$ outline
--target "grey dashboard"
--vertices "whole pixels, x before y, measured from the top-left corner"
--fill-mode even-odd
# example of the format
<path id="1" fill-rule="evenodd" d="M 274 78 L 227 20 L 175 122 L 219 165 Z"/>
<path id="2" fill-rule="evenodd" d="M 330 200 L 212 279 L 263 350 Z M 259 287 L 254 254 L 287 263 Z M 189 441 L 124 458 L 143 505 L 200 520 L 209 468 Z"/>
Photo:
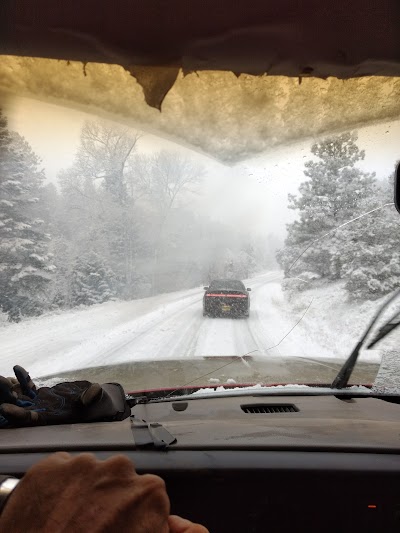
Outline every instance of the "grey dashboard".
<path id="1" fill-rule="evenodd" d="M 80 424 L 0 430 L 0 454 L 68 449 L 73 450 L 105 449 L 110 450 L 132 450 L 136 449 L 135 434 L 132 425 L 133 418 L 161 424 L 176 440 L 168 450 L 237 450 L 242 449 L 335 451 L 400 453 L 400 405 L 373 398 L 359 398 L 341 399 L 333 396 L 291 396 L 270 398 L 254 396 L 198 399 L 139 404 L 132 408 L 132 417 L 120 422 Z"/>
<path id="2" fill-rule="evenodd" d="M 128 456 L 140 473 L 149 472 L 161 475 L 165 479 L 173 512 L 204 524 L 212 531 L 369 531 L 399 531 L 400 524 L 400 405 L 373 398 L 340 399 L 333 396 L 297 396 L 275 397 L 241 397 L 211 398 L 140 404 L 132 408 L 132 417 L 123 421 L 0 430 L 0 473 L 23 476 L 29 467 L 53 451 L 64 450 L 72 453 L 93 452 L 100 460 L 120 452 Z M 177 441 L 162 450 L 150 444 L 142 447 L 135 439 L 134 420 L 156 422 Z"/>

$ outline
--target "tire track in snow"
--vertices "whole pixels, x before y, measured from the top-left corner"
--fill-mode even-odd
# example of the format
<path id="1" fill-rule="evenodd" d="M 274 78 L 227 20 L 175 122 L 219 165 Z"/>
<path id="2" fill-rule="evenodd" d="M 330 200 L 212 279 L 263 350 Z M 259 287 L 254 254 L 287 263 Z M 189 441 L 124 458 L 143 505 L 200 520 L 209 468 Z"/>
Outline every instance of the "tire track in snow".
<path id="1" fill-rule="evenodd" d="M 167 357 L 189 357 L 193 356 L 197 345 L 198 339 L 204 326 L 202 314 L 202 310 L 194 309 L 191 317 L 186 317 L 187 319 L 186 323 L 180 325 L 175 329 L 174 334 L 167 342 L 159 353 L 160 356 Z"/>
<path id="2" fill-rule="evenodd" d="M 43 367 L 47 373 L 54 367 L 56 372 L 60 368 L 72 368 L 71 358 L 75 358 L 79 365 L 90 364 L 85 351 L 92 352 L 92 345 L 98 345 L 108 337 L 125 337 L 127 330 L 131 327 L 137 328 L 150 323 L 147 329 L 151 329 L 157 322 L 155 315 L 160 314 L 159 309 L 168 307 L 174 309 L 176 305 L 190 299 L 189 306 L 193 301 L 200 300 L 202 292 L 198 289 L 190 290 L 156 296 L 138 300 L 123 302 L 110 302 L 92 307 L 56 313 L 24 321 L 19 324 L 12 324 L 0 329 L 1 350 L 0 354 L 1 370 L 4 375 L 13 375 L 12 367 L 17 363 L 25 365 L 34 372 L 43 372 Z M 181 311 L 181 306 L 175 313 Z"/>
<path id="3" fill-rule="evenodd" d="M 104 364 L 127 362 L 145 358 L 154 359 L 161 355 L 162 350 L 167 344 L 167 337 L 175 334 L 177 322 L 181 326 L 181 319 L 187 317 L 188 308 L 199 305 L 199 296 L 197 295 L 191 298 L 191 301 L 179 309 L 169 313 L 168 316 L 148 321 L 148 317 L 145 316 L 146 324 L 141 330 L 133 335 L 129 334 L 129 338 L 110 348 L 103 348 L 102 353 L 98 353 L 95 357 L 91 358 L 89 364 L 93 366 Z M 163 310 L 168 313 L 168 306 Z M 127 357 L 127 350 L 132 357 Z"/>
<path id="4" fill-rule="evenodd" d="M 280 341 L 277 341 L 269 334 L 268 329 L 269 328 L 268 319 L 263 321 L 264 309 L 268 306 L 272 306 L 269 298 L 262 300 L 262 289 L 267 285 L 282 279 L 282 273 L 272 273 L 264 274 L 254 279 L 253 284 L 254 295 L 251 301 L 251 306 L 249 319 L 247 321 L 247 326 L 254 343 L 258 351 L 258 355 L 282 355 L 278 347 L 273 347 Z"/>

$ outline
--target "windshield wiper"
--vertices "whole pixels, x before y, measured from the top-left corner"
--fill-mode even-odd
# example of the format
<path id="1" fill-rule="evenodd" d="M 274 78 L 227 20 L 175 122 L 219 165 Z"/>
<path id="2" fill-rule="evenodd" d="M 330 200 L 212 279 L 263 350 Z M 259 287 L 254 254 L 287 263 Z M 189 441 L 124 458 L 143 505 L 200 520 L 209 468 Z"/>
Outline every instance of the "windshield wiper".
<path id="1" fill-rule="evenodd" d="M 366 348 L 370 349 L 377 343 L 385 337 L 396 328 L 400 325 L 400 313 L 398 310 L 378 331 Z"/>
<path id="2" fill-rule="evenodd" d="M 357 361 L 360 351 L 364 344 L 366 339 L 376 322 L 383 312 L 400 294 L 400 289 L 398 289 L 378 310 L 370 322 L 361 338 L 340 370 L 332 383 L 331 387 L 334 388 L 340 389 L 347 386 L 350 377 Z M 379 330 L 378 334 L 368 346 L 370 347 L 380 340 L 396 327 L 400 322 L 399 312 L 397 312 L 395 316 Z M 395 323 L 393 322 L 396 318 L 399 322 Z"/>

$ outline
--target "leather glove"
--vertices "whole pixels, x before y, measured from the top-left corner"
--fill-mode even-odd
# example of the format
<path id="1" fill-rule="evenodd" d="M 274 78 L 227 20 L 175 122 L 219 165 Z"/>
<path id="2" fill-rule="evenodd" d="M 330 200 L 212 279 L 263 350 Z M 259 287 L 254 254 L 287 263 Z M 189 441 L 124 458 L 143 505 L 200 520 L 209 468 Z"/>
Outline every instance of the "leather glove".
<path id="1" fill-rule="evenodd" d="M 14 427 L 72 423 L 107 420 L 120 420 L 129 416 L 130 412 L 122 388 L 117 384 L 105 384 L 102 388 L 99 384 L 86 381 L 64 382 L 51 387 L 36 388 L 27 371 L 19 366 L 14 366 L 15 378 L 7 378 L 0 376 L 0 427 Z"/>

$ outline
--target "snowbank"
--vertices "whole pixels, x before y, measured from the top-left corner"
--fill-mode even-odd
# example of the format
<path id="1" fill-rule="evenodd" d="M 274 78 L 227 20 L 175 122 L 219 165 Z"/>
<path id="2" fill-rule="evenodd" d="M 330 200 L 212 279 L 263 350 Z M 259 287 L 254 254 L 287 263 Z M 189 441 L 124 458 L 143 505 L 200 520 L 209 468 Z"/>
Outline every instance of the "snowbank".
<path id="1" fill-rule="evenodd" d="M 312 288 L 301 292 L 285 292 L 275 297 L 275 303 L 281 305 L 283 312 L 287 315 L 295 314 L 299 315 L 310 305 L 309 309 L 297 328 L 296 338 L 298 339 L 302 336 L 310 338 L 317 338 L 324 354 L 330 353 L 334 358 L 347 357 L 364 332 L 365 328 L 387 297 L 372 301 L 357 302 L 349 300 L 347 291 L 344 290 L 344 281 L 328 282 L 320 280 L 313 282 Z M 392 349 L 398 345 L 399 336 L 394 332 L 388 338 L 377 345 L 377 349 L 361 351 L 360 360 L 378 362 L 385 350 Z"/>

